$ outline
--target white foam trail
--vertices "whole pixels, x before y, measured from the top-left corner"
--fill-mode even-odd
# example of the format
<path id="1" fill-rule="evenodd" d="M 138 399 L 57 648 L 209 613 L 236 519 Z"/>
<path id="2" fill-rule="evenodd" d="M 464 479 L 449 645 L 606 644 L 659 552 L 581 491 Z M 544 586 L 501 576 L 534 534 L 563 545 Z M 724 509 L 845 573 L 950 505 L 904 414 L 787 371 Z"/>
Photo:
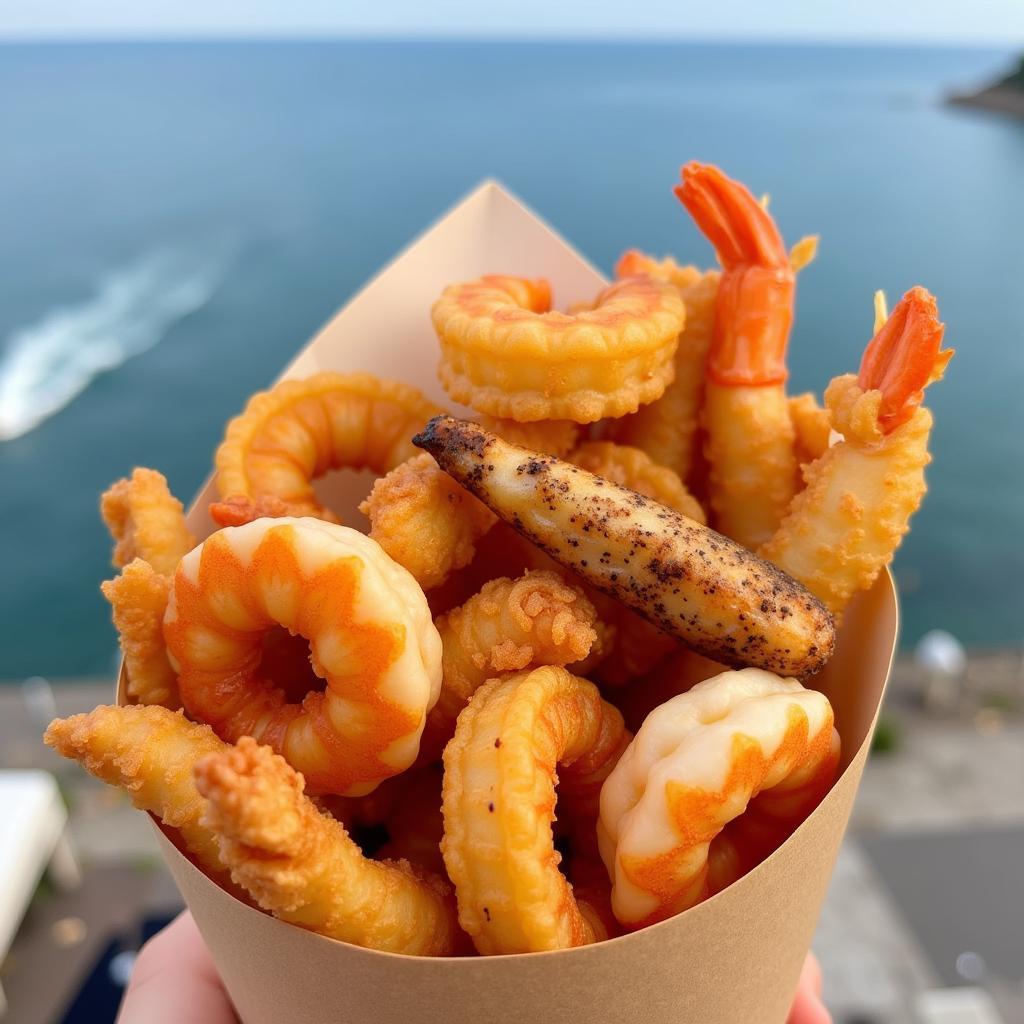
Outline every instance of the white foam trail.
<path id="1" fill-rule="evenodd" d="M 227 263 L 223 245 L 206 250 L 162 249 L 147 254 L 134 264 L 112 272 L 101 280 L 94 295 L 79 305 L 54 309 L 34 324 L 11 333 L 0 357 L 0 442 L 25 434 L 80 394 L 99 373 L 120 366 L 125 360 L 154 346 L 176 322 L 205 305 L 217 289 Z"/>

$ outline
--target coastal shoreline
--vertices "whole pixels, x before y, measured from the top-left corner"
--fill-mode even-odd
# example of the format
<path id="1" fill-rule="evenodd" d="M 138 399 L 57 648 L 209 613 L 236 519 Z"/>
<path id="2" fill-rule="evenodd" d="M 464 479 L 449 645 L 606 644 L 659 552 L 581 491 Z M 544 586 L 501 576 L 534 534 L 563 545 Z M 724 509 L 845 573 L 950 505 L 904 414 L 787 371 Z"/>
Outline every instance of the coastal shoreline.
<path id="1" fill-rule="evenodd" d="M 947 103 L 952 106 L 980 109 L 1024 118 L 1024 91 L 1016 87 L 998 84 L 973 93 L 954 93 L 947 96 Z"/>

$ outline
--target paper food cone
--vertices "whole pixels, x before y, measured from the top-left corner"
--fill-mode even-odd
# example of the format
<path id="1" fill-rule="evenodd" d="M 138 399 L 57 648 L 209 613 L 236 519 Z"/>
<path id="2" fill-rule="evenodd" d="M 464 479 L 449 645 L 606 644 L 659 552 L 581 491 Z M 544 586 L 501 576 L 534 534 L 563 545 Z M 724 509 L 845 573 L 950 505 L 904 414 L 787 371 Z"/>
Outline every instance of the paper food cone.
<path id="1" fill-rule="evenodd" d="M 779 850 L 732 886 L 685 913 L 642 931 L 592 946 L 541 954 L 454 959 L 414 958 L 358 948 L 288 925 L 236 900 L 205 877 L 158 827 L 158 835 L 168 865 L 209 947 L 243 1024 L 449 1024 L 566 1021 L 726 1024 L 783 1022 L 811 939 L 864 766 L 895 649 L 898 609 L 891 577 L 884 573 L 872 590 L 858 597 L 846 615 L 835 656 L 814 683 L 832 702 L 844 750 L 842 772 L 824 801 Z M 366 286 L 301 352 L 282 377 L 304 376 L 322 369 L 366 370 L 415 384 L 450 409 L 436 377 L 438 350 L 427 311 L 446 284 L 492 272 L 549 278 L 559 307 L 593 296 L 606 281 L 562 239 L 496 183 L 484 183 Z M 368 490 L 368 483 L 336 474 L 321 491 L 344 516 Z M 189 526 L 201 538 L 213 530 L 205 510 L 215 494 L 209 481 L 190 511 Z"/>

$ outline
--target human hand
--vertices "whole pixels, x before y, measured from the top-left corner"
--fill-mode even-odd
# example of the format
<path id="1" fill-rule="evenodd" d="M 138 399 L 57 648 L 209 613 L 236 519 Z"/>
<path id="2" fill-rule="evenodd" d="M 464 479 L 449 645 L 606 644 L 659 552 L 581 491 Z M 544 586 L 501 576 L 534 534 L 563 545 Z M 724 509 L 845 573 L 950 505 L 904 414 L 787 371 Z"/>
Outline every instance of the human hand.
<path id="1" fill-rule="evenodd" d="M 204 1024 L 237 1024 L 237 1018 L 215 968 L 209 952 L 190 913 L 183 911 L 177 918 L 147 942 L 138 954 L 117 1020 L 117 1024 L 178 1024 L 186 1020 L 200 1021 Z"/>
<path id="2" fill-rule="evenodd" d="M 802 969 L 793 1004 L 786 1024 L 831 1024 L 833 1019 L 821 1000 L 822 980 L 821 969 L 813 953 L 809 953 Z"/>

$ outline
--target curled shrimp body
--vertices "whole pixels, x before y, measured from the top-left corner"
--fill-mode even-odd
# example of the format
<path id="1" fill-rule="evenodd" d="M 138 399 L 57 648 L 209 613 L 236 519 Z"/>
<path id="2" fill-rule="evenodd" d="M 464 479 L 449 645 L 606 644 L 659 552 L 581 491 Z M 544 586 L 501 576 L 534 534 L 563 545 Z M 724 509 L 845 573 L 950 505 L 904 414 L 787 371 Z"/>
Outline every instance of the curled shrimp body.
<path id="1" fill-rule="evenodd" d="M 850 374 L 834 378 L 824 395 L 833 429 L 844 437 L 804 469 L 806 487 L 796 496 L 788 513 L 760 554 L 799 580 L 838 617 L 856 591 L 870 587 L 881 570 L 888 565 L 926 491 L 924 470 L 929 461 L 928 440 L 933 417 L 921 404 L 926 386 L 940 378 L 954 351 L 941 349 L 944 326 L 939 320 L 935 298 L 918 286 L 905 295 L 866 348 L 858 376 Z"/>
<path id="2" fill-rule="evenodd" d="M 822 694 L 755 668 L 722 673 L 661 705 L 649 715 L 601 788 L 598 836 L 602 856 L 614 882 L 611 905 L 618 920 L 629 928 L 643 927 L 690 908 L 732 883 L 780 844 L 818 804 L 834 778 L 841 746 L 828 699 Z"/>
<path id="3" fill-rule="evenodd" d="M 583 424 L 636 411 L 641 404 L 659 398 L 673 375 L 673 357 L 685 317 L 682 301 L 671 285 L 644 274 L 617 282 L 600 293 L 592 308 L 571 315 L 551 310 L 551 289 L 546 281 L 490 274 L 475 281 L 448 286 L 434 305 L 431 313 L 443 354 L 438 375 L 451 398 L 489 416 L 525 421 L 568 419 Z"/>
<path id="4" fill-rule="evenodd" d="M 415 454 L 409 438 L 439 409 L 414 387 L 365 373 L 340 373 L 325 371 L 303 380 L 285 380 L 268 391 L 252 395 L 243 413 L 230 422 L 215 457 L 217 488 L 222 498 L 273 496 L 289 504 L 289 511 L 336 521 L 336 517 L 319 503 L 311 482 L 333 468 L 371 469 L 381 476 Z"/>
<path id="5" fill-rule="evenodd" d="M 305 776 L 311 791 L 358 797 L 409 766 L 416 757 L 427 712 L 437 700 L 441 679 L 441 646 L 424 595 L 413 579 L 370 539 L 350 529 L 310 518 L 263 519 L 217 532 L 183 559 L 177 570 L 164 623 L 164 635 L 185 708 L 194 719 L 207 722 L 226 741 L 250 735 L 274 748 Z M 277 624 L 309 641 L 313 670 L 326 684 L 324 692 L 311 691 L 297 704 L 260 672 L 264 635 Z"/>
<path id="6" fill-rule="evenodd" d="M 752 550 L 771 537 L 797 489 L 798 467 L 794 446 L 795 436 L 784 387 L 787 375 L 785 355 L 793 314 L 797 263 L 808 259 L 814 243 L 798 246 L 792 262 L 773 219 L 743 185 L 729 178 L 716 167 L 694 163 L 685 165 L 676 194 L 715 248 L 723 268 L 717 294 L 713 335 L 706 366 L 706 384 L 703 417 L 707 433 L 706 452 L 710 466 L 710 501 L 718 530 Z"/>

